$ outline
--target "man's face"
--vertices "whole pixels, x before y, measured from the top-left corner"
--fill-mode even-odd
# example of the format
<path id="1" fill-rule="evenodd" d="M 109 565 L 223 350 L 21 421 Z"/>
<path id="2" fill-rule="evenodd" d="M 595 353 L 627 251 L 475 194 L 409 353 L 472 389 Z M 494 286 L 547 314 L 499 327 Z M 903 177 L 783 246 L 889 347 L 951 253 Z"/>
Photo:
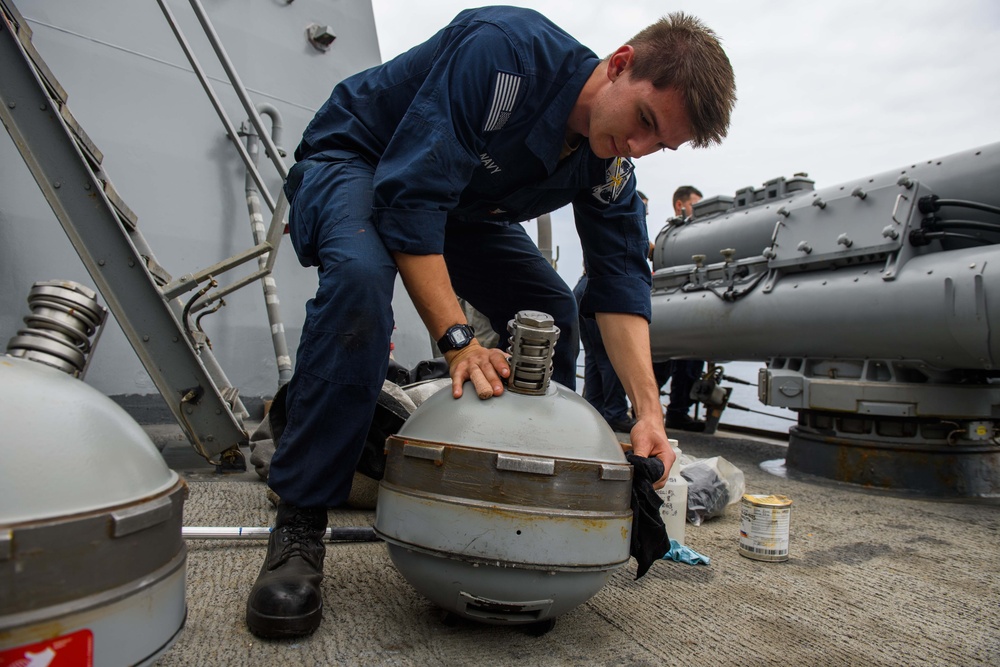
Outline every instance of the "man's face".
<path id="1" fill-rule="evenodd" d="M 633 80 L 627 66 L 631 61 L 631 47 L 622 47 L 611 58 L 608 64 L 608 80 L 597 95 L 590 115 L 588 136 L 591 149 L 600 158 L 623 157 L 638 158 L 663 149 L 674 150 L 694 137 L 683 103 L 682 95 L 675 89 L 658 90 L 648 81 Z"/>
<path id="2" fill-rule="evenodd" d="M 702 197 L 698 195 L 692 194 L 687 199 L 675 201 L 675 214 L 678 216 L 688 218 L 693 216 L 693 206 L 701 201 Z"/>

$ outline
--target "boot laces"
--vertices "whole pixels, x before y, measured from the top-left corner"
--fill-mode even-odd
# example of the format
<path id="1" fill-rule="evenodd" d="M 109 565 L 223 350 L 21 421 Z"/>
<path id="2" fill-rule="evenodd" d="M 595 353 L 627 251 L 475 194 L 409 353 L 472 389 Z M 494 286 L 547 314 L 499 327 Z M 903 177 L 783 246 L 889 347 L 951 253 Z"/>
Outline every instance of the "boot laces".
<path id="1" fill-rule="evenodd" d="M 292 516 L 288 522 L 276 530 L 276 545 L 280 550 L 274 562 L 273 568 L 279 566 L 296 556 L 304 559 L 315 568 L 320 568 L 323 554 L 325 550 L 322 541 L 325 529 L 317 528 L 307 514 L 300 513 Z"/>

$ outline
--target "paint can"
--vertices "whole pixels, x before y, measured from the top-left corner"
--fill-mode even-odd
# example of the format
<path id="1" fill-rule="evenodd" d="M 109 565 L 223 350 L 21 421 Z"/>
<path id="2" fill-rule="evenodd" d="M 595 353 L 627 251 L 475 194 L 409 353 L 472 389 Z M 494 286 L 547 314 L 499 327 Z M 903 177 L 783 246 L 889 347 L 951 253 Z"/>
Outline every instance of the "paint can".
<path id="1" fill-rule="evenodd" d="M 739 554 L 751 559 L 770 562 L 786 561 L 788 557 L 791 499 L 783 495 L 762 495 L 744 494 L 741 501 Z"/>

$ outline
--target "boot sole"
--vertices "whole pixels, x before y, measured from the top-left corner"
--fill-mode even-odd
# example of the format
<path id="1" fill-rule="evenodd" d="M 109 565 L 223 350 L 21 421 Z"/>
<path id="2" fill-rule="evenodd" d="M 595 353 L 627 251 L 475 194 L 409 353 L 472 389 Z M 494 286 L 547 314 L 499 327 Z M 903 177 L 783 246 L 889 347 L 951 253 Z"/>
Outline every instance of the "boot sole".
<path id="1" fill-rule="evenodd" d="M 284 616 L 272 616 L 258 613 L 248 606 L 246 614 L 246 623 L 251 632 L 260 638 L 271 639 L 299 637 L 311 634 L 319 627 L 322 617 L 322 605 L 314 611 L 304 615 L 288 617 Z"/>

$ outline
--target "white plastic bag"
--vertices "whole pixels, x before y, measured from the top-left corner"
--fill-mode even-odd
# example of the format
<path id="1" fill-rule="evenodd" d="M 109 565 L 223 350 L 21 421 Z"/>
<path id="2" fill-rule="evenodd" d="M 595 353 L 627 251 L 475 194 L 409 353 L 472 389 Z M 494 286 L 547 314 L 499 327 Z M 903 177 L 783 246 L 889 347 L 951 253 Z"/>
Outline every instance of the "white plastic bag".
<path id="1" fill-rule="evenodd" d="M 683 456 L 679 472 L 689 483 L 687 501 L 687 520 L 696 526 L 700 525 L 705 520 L 723 514 L 727 506 L 739 502 L 745 491 L 744 473 L 724 458 L 717 456 L 706 459 L 691 459 Z"/>

